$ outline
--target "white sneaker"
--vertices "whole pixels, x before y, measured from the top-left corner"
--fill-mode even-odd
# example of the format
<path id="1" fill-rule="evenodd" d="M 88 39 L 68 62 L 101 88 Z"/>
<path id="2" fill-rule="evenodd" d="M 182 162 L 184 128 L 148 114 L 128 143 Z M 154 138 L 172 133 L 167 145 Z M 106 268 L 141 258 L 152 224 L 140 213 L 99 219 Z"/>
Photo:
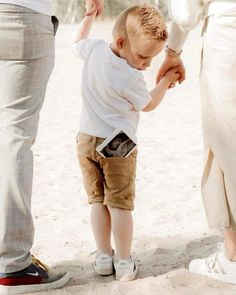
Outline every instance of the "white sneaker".
<path id="1" fill-rule="evenodd" d="M 189 269 L 190 272 L 192 272 L 200 274 L 205 275 L 211 278 L 234 284 L 236 284 L 236 262 L 231 261 L 227 259 L 224 245 L 222 243 L 218 243 L 217 251 L 212 254 L 208 257 L 204 259 L 196 259 L 190 262 Z"/>
<path id="2" fill-rule="evenodd" d="M 96 272 L 100 275 L 104 275 L 104 276 L 113 274 L 114 273 L 113 260 L 113 255 L 109 255 L 109 254 L 102 253 L 102 254 L 97 255 L 94 265 L 94 268 Z"/>
<path id="3" fill-rule="evenodd" d="M 123 281 L 129 281 L 134 280 L 138 272 L 138 269 L 132 257 L 131 256 L 129 260 L 124 260 L 114 261 L 114 266 L 116 274 L 116 280 Z"/>

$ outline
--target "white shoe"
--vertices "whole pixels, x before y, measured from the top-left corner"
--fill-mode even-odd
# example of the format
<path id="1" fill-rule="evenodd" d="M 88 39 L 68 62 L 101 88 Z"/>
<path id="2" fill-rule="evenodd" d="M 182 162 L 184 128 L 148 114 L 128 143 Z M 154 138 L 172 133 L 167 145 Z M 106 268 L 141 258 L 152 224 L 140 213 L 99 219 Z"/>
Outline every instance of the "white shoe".
<path id="1" fill-rule="evenodd" d="M 114 266 L 116 274 L 116 280 L 123 281 L 129 281 L 134 280 L 138 272 L 138 269 L 132 257 L 131 256 L 129 260 L 124 260 L 114 261 Z"/>
<path id="2" fill-rule="evenodd" d="M 111 255 L 103 253 L 98 255 L 97 256 L 94 264 L 94 268 L 96 272 L 100 275 L 104 275 L 104 276 L 113 274 L 114 273 L 113 260 L 113 256 L 114 254 Z"/>
<path id="3" fill-rule="evenodd" d="M 212 254 L 208 257 L 204 259 L 196 259 L 191 261 L 189 265 L 189 271 L 192 272 L 200 274 L 205 275 L 211 278 L 234 284 L 236 284 L 236 262 L 231 261 L 227 259 L 225 252 L 225 248 L 223 244 L 219 242 L 218 246 L 217 251 Z"/>

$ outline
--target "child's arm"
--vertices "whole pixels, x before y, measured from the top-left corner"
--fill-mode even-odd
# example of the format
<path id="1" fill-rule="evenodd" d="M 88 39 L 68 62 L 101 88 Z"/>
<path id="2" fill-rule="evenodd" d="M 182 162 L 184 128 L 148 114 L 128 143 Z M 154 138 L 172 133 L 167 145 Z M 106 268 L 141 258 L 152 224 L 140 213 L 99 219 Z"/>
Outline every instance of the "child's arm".
<path id="1" fill-rule="evenodd" d="M 93 14 L 87 15 L 84 16 L 77 29 L 74 33 L 72 39 L 72 43 L 74 44 L 78 42 L 83 39 L 87 39 L 91 28 L 95 18 L 96 18 L 97 12 L 98 11 L 94 10 Z M 88 12 L 91 8 L 92 3 L 87 2 L 86 8 Z"/>
<path id="2" fill-rule="evenodd" d="M 94 13 L 94 10 L 96 10 L 97 14 L 98 15 L 102 14 L 104 9 L 104 0 L 86 0 L 86 9 L 87 7 L 85 14 L 86 15 L 90 15 Z M 90 4 L 92 1 L 93 5 Z M 88 4 L 89 2 L 89 6 Z"/>
<path id="3" fill-rule="evenodd" d="M 174 69 L 168 71 L 166 74 L 160 81 L 155 88 L 151 91 L 150 92 L 152 99 L 148 105 L 143 109 L 141 110 L 144 112 L 148 112 L 154 110 L 160 103 L 164 97 L 165 94 L 167 90 L 171 85 L 171 84 L 176 82 L 179 80 L 180 76 L 180 75 L 178 72 L 178 68 L 174 68 Z"/>

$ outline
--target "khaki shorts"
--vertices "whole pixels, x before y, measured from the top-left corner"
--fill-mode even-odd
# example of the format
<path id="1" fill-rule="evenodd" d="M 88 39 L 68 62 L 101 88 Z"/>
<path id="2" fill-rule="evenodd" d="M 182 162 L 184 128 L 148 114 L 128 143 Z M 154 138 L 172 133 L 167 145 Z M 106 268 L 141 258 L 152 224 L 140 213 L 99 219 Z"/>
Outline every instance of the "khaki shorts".
<path id="1" fill-rule="evenodd" d="M 104 138 L 99 138 L 80 132 L 77 137 L 77 153 L 83 177 L 83 181 L 85 189 L 88 195 L 88 200 L 90 204 L 100 202 L 105 205 L 119 208 L 127 210 L 134 210 L 135 185 L 136 162 L 137 154 L 137 150 L 135 149 L 128 158 L 120 157 L 114 157 L 104 158 L 96 151 L 96 147 L 103 142 Z"/>

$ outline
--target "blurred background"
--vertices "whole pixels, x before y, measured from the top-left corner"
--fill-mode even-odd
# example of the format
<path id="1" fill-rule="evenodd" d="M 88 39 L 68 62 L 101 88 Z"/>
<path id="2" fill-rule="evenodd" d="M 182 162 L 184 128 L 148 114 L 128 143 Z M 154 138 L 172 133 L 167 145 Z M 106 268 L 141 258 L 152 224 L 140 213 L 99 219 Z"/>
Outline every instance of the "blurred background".
<path id="1" fill-rule="evenodd" d="M 85 0 L 54 0 L 54 6 L 55 12 L 60 21 L 64 23 L 75 23 L 81 19 L 85 10 L 84 5 L 85 7 Z M 132 5 L 144 3 L 149 3 L 157 6 L 160 10 L 164 16 L 168 18 L 167 0 L 149 0 L 145 1 L 137 0 L 105 0 L 105 12 L 102 18 L 111 18 L 117 15 L 124 9 Z"/>

